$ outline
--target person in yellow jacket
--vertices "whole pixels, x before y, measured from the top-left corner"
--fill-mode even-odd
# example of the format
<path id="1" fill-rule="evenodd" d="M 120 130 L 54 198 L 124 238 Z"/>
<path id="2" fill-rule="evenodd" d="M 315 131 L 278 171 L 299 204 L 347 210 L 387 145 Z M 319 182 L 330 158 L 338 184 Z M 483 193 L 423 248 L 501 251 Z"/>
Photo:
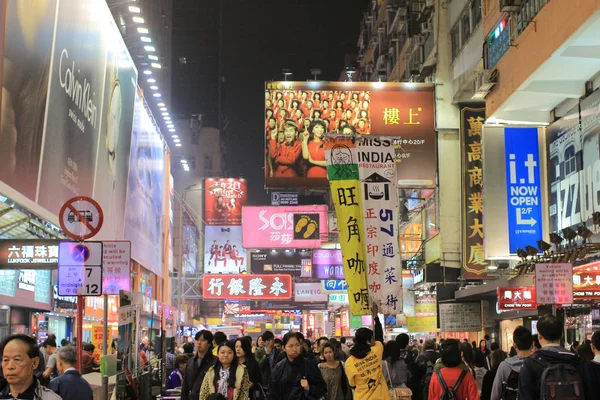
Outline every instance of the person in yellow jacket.
<path id="1" fill-rule="evenodd" d="M 214 356 L 218 356 L 218 350 L 219 346 L 227 341 L 227 337 L 226 334 L 220 331 L 218 331 L 214 333 L 213 348 L 212 352 Z"/>
<path id="2" fill-rule="evenodd" d="M 346 362 L 345 369 L 348 380 L 351 387 L 355 388 L 354 397 L 355 400 L 390 400 L 390 396 L 388 387 L 383 375 L 382 366 L 382 357 L 384 348 L 383 343 L 383 329 L 380 321 L 378 317 L 378 308 L 375 304 L 372 309 L 372 314 L 375 325 L 374 331 L 368 328 L 360 328 L 356 331 L 354 339 L 354 345 L 350 351 L 350 356 Z"/>

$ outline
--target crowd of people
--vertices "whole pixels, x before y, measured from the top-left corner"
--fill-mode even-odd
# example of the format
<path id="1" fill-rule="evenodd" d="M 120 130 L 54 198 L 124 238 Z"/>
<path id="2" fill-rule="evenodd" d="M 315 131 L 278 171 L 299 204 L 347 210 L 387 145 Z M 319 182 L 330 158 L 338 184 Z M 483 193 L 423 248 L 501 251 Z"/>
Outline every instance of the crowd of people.
<path id="1" fill-rule="evenodd" d="M 182 400 L 435 400 L 443 399 L 464 400 L 567 400 L 596 399 L 600 390 L 600 330 L 581 344 L 575 342 L 568 351 L 563 345 L 563 323 L 556 315 L 541 316 L 537 323 L 538 334 L 533 335 L 529 329 L 519 325 L 514 331 L 511 351 L 508 355 L 486 337 L 479 344 L 451 339 L 416 341 L 411 344 L 408 334 L 401 334 L 384 344 L 382 326 L 377 316 L 379 311 L 373 307 L 374 330 L 365 327 L 357 329 L 350 348 L 345 341 L 320 337 L 313 343 L 298 332 L 288 332 L 280 340 L 267 330 L 254 342 L 249 336 L 230 341 L 224 333 L 204 330 L 197 333 L 194 341 L 182 345 L 180 354 L 169 348 L 166 359 L 168 374 L 166 389 L 179 389 Z M 2 357 L 2 378 L 0 382 L 0 399 L 28 399 L 49 400 L 92 399 L 92 390 L 76 369 L 77 353 L 69 343 L 57 349 L 54 339 L 49 338 L 40 349 L 34 338 L 26 335 L 13 335 L 4 339 L 0 345 Z"/>
<path id="2" fill-rule="evenodd" d="M 369 118 L 370 95 L 369 91 L 267 90 L 265 102 L 265 120 L 267 147 L 267 176 L 277 178 L 303 177 L 314 178 L 327 178 L 325 158 L 324 138 L 327 133 L 354 134 L 370 134 L 371 122 Z"/>

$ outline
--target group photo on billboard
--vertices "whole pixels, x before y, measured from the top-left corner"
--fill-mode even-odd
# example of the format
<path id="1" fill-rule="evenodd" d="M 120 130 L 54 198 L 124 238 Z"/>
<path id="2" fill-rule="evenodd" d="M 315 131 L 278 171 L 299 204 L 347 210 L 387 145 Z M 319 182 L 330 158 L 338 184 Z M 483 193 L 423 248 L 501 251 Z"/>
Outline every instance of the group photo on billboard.
<path id="1" fill-rule="evenodd" d="M 242 246 L 242 226 L 205 226 L 204 273 L 239 273 L 247 271 L 247 260 L 246 251 Z"/>
<path id="2" fill-rule="evenodd" d="M 433 112 L 433 86 L 424 84 L 410 86 L 399 83 L 374 84 L 370 83 L 326 82 L 267 82 L 265 93 L 265 187 L 328 187 L 324 145 L 327 134 L 368 135 L 394 136 L 397 140 L 395 144 L 396 160 L 402 167 L 403 173 L 398 173 L 398 179 L 408 181 L 414 186 L 435 186 L 436 161 L 435 152 L 436 147 Z"/>

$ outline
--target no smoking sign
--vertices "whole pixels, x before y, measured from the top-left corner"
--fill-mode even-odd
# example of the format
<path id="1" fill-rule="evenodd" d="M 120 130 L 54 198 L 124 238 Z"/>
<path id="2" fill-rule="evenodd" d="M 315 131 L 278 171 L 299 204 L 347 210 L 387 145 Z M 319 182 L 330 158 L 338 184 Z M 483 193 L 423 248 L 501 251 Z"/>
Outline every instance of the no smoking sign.
<path id="1" fill-rule="evenodd" d="M 64 233 L 73 240 L 83 241 L 89 239 L 97 234 L 100 230 L 103 224 L 103 213 L 99 204 L 94 200 L 88 197 L 83 196 L 79 196 L 69 200 L 64 204 L 59 213 L 59 219 L 60 225 Z"/>

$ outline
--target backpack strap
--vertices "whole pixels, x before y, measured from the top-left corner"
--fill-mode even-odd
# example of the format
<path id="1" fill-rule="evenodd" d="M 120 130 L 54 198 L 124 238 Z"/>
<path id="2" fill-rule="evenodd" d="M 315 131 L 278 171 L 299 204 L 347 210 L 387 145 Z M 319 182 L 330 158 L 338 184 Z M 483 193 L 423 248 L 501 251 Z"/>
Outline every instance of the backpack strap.
<path id="1" fill-rule="evenodd" d="M 442 388 L 444 392 L 448 390 L 448 388 L 446 382 L 445 382 L 441 373 L 441 370 L 437 370 L 435 373 L 438 378 L 439 381 L 442 386 Z"/>
<path id="2" fill-rule="evenodd" d="M 452 390 L 455 391 L 456 391 L 462 382 L 467 373 L 467 371 L 463 370 L 460 375 Z"/>

